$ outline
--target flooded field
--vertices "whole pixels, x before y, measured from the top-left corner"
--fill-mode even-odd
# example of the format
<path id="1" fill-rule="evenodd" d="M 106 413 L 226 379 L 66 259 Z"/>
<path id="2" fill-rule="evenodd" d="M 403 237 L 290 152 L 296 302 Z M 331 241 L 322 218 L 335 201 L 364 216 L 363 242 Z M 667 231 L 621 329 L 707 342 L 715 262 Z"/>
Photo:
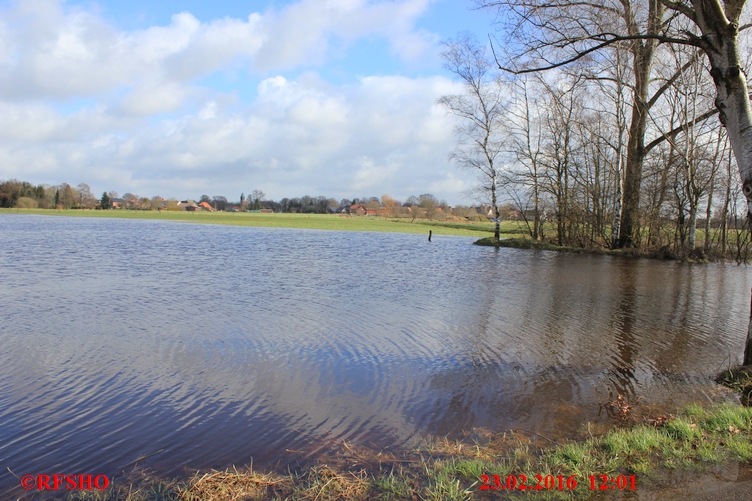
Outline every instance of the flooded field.
<path id="1" fill-rule="evenodd" d="M 611 418 L 598 410 L 611 391 L 656 412 L 692 401 L 718 401 L 729 397 L 712 383 L 712 377 L 723 368 L 740 361 L 749 315 L 750 272 L 747 268 L 720 264 L 698 265 L 471 246 L 472 238 L 412 235 L 193 225 L 165 222 L 4 215 L 0 217 L 0 461 L 17 474 L 55 472 L 114 474 L 144 455 L 140 464 L 166 475 L 179 475 L 187 468 L 221 468 L 253 462 L 258 467 L 279 468 L 330 450 L 342 442 L 390 449 L 414 443 L 428 434 L 457 436 L 476 427 L 500 431 L 517 428 L 551 437 L 578 436 L 583 421 L 606 422 Z M 0 474 L 0 493 L 17 486 L 18 481 L 5 468 Z"/>

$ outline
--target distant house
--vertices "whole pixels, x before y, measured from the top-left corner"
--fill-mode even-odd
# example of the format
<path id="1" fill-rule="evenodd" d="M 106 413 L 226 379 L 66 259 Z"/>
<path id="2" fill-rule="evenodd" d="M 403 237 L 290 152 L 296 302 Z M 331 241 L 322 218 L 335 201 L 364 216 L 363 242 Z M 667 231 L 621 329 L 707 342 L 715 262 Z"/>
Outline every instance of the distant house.
<path id="1" fill-rule="evenodd" d="M 204 209 L 209 211 L 213 211 L 215 210 L 211 205 L 206 202 L 201 202 L 197 205 L 200 207 Z"/>
<path id="2" fill-rule="evenodd" d="M 367 214 L 367 208 L 362 204 L 354 204 L 350 206 L 349 214 L 354 215 L 363 215 Z"/>
<path id="3" fill-rule="evenodd" d="M 195 211 L 199 210 L 199 206 L 197 205 L 195 201 L 189 200 L 186 200 L 178 202 L 177 207 L 178 210 L 191 211 Z"/>

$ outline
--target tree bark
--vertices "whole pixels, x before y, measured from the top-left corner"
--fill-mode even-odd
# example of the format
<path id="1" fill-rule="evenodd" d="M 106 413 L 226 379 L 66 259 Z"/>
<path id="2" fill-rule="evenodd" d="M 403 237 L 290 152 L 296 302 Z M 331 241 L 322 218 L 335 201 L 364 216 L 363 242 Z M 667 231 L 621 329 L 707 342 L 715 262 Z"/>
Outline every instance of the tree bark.
<path id="1" fill-rule="evenodd" d="M 742 191 L 747 201 L 748 217 L 752 210 L 752 115 L 746 78 L 741 68 L 738 43 L 739 19 L 745 3 L 745 0 L 727 0 L 722 7 L 720 0 L 692 0 L 694 19 L 703 36 L 699 43 L 708 57 L 711 67 L 710 72 L 716 87 L 716 98 L 715 102 L 721 122 L 726 127 L 742 181 Z M 744 365 L 752 365 L 752 300 L 750 306 L 750 320 L 744 354 Z"/>
<path id="2" fill-rule="evenodd" d="M 635 82 L 631 121 L 627 149 L 627 157 L 624 176 L 619 239 L 618 247 L 631 247 L 635 239 L 635 232 L 639 223 L 640 191 L 642 180 L 642 168 L 646 154 L 645 141 L 649 108 L 649 92 L 650 78 L 657 41 L 653 39 L 633 40 L 632 48 Z M 650 35 L 658 33 L 662 20 L 664 8 L 659 0 L 648 0 L 648 17 L 646 34 Z M 640 30 L 632 12 L 632 5 L 628 2 L 624 2 L 624 18 L 630 36 L 641 36 Z"/>

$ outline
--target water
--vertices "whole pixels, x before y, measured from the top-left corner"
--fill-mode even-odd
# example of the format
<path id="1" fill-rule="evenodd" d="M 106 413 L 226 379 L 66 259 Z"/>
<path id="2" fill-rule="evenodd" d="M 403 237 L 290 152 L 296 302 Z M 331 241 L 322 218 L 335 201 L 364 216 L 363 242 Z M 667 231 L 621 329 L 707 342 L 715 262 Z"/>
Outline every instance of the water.
<path id="1" fill-rule="evenodd" d="M 750 272 L 747 268 L 721 264 L 699 265 L 475 247 L 468 238 L 394 234 L 354 233 L 210 226 L 148 221 L 5 215 L 0 216 L 0 470 L 0 493 L 18 486 L 14 474 L 67 473 L 115 474 L 141 456 L 155 453 L 139 463 L 166 475 L 182 474 L 186 468 L 224 468 L 233 464 L 278 467 L 331 450 L 343 441 L 381 448 L 408 445 L 429 434 L 457 436 L 476 427 L 494 430 L 522 429 L 550 437 L 577 436 L 584 421 L 610 422 L 598 405 L 619 392 L 644 408 L 669 408 L 687 402 L 725 399 L 710 381 L 720 369 L 740 361 L 749 315 Z"/>

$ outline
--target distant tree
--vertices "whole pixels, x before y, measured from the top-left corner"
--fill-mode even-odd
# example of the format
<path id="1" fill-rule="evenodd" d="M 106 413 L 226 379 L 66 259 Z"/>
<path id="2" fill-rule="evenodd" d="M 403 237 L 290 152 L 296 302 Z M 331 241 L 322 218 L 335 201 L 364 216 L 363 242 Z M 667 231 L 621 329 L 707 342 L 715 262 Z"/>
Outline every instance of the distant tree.
<path id="1" fill-rule="evenodd" d="M 438 205 L 438 201 L 434 195 L 430 194 L 423 194 L 418 197 L 419 205 L 423 210 L 425 214 L 428 219 L 434 219 Z"/>
<path id="2" fill-rule="evenodd" d="M 414 195 L 409 197 L 408 198 L 405 202 L 405 205 L 408 206 L 414 206 L 419 204 L 420 203 L 418 198 Z"/>
<path id="3" fill-rule="evenodd" d="M 207 195 L 201 195 L 199 202 L 199 203 L 204 202 L 208 203 L 206 204 L 211 204 L 211 198 Z"/>
<path id="4" fill-rule="evenodd" d="M 100 204 L 101 208 L 105 210 L 112 209 L 112 202 L 111 198 L 108 194 L 107 192 L 104 192 L 100 200 Z"/>
<path id="5" fill-rule="evenodd" d="M 71 186 L 66 183 L 62 183 L 56 190 L 55 201 L 55 206 L 67 209 L 71 208 L 77 205 L 78 199 L 78 193 Z"/>
<path id="6" fill-rule="evenodd" d="M 262 204 L 264 208 L 272 210 L 274 212 L 279 213 L 277 212 L 282 212 L 282 207 L 280 203 L 273 201 L 269 200 L 265 200 Z"/>
<path id="7" fill-rule="evenodd" d="M 154 196 L 150 201 L 149 205 L 152 211 L 153 210 L 157 210 L 161 209 L 165 205 L 164 202 L 165 202 L 163 198 L 159 196 Z"/>
<path id="8" fill-rule="evenodd" d="M 319 196 L 316 198 L 315 205 L 315 209 L 316 213 L 324 214 L 327 213 L 328 199 L 327 197 L 323 196 Z"/>
<path id="9" fill-rule="evenodd" d="M 297 213 L 302 211 L 303 204 L 301 199 L 296 197 L 296 198 L 291 199 L 289 200 L 287 205 L 288 207 L 287 212 L 293 212 Z"/>
<path id="10" fill-rule="evenodd" d="M 340 206 L 341 209 L 349 209 L 349 207 L 353 204 L 352 200 L 344 198 L 340 201 L 339 207 Z"/>
<path id="11" fill-rule="evenodd" d="M 96 203 L 96 197 L 92 193 L 90 188 L 88 184 L 84 183 L 80 183 L 77 187 L 78 195 L 78 205 L 84 208 L 92 208 Z"/>
<path id="12" fill-rule="evenodd" d="M 256 189 L 251 192 L 250 196 L 251 206 L 253 210 L 257 210 L 261 209 L 261 203 L 266 195 L 263 191 Z"/>
<path id="13" fill-rule="evenodd" d="M 375 210 L 380 208 L 381 207 L 381 203 L 378 199 L 374 200 L 375 199 L 371 198 L 364 204 L 368 209 Z"/>
<path id="14" fill-rule="evenodd" d="M 382 204 L 384 207 L 392 217 L 398 217 L 399 213 L 399 205 L 397 201 L 388 194 L 385 194 L 381 196 Z"/>
<path id="15" fill-rule="evenodd" d="M 457 216 L 463 218 L 470 218 L 478 214 L 471 208 L 463 206 L 457 206 L 453 208 L 453 213 Z"/>
<path id="16" fill-rule="evenodd" d="M 425 213 L 420 207 L 419 205 L 412 205 L 409 209 L 410 216 L 412 220 L 418 219 L 424 217 Z"/>
<path id="17" fill-rule="evenodd" d="M 117 192 L 115 191 L 109 191 L 108 194 L 109 198 L 114 201 L 115 199 L 119 198 L 119 196 Z"/>
<path id="18" fill-rule="evenodd" d="M 51 186 L 44 187 L 44 193 L 40 201 L 40 208 L 44 208 L 49 209 L 55 207 L 54 200 L 54 196 L 57 190 L 56 188 Z"/>
<path id="19" fill-rule="evenodd" d="M 135 207 L 138 203 L 139 197 L 133 193 L 127 192 L 122 197 L 122 198 L 125 203 L 127 208 L 131 208 Z"/>
<path id="20" fill-rule="evenodd" d="M 20 182 L 13 180 L 9 181 L 6 181 L 0 184 L 0 207 L 9 208 L 14 207 L 19 197 L 18 188 Z"/>
<path id="21" fill-rule="evenodd" d="M 228 202 L 227 198 L 223 196 L 214 196 L 212 200 L 212 205 L 215 209 L 219 211 L 223 211 L 227 208 Z"/>

